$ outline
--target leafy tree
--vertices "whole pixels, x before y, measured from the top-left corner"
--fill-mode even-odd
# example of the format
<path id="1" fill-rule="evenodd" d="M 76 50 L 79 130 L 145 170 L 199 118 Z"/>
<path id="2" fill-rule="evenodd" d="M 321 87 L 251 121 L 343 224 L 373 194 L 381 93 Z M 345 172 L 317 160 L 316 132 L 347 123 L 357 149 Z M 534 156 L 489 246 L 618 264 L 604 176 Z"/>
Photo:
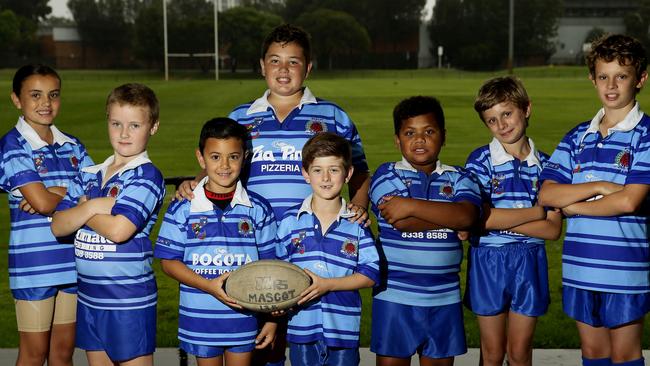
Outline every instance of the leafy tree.
<path id="1" fill-rule="evenodd" d="M 2 10 L 0 13 L 0 49 L 4 53 L 9 50 L 13 50 L 17 42 L 20 38 L 20 34 L 19 30 L 20 24 L 18 17 L 10 10 Z"/>
<path id="2" fill-rule="evenodd" d="M 75 21 L 77 24 L 80 35 L 84 44 L 98 48 L 103 50 L 107 53 L 116 53 L 120 52 L 125 48 L 130 48 L 133 34 L 133 24 L 137 7 L 139 0 L 69 0 L 68 5 Z"/>
<path id="3" fill-rule="evenodd" d="M 433 46 L 444 46 L 446 58 L 453 66 L 470 69 L 494 69 L 503 65 L 507 57 L 508 37 L 508 0 L 437 0 L 430 28 L 430 33 Z M 530 0 L 516 2 L 514 31 L 515 64 L 531 59 L 546 61 L 556 49 L 550 38 L 555 37 L 557 20 L 561 13 L 561 0 Z"/>
<path id="4" fill-rule="evenodd" d="M 137 59 L 144 61 L 149 66 L 158 65 L 163 61 L 164 47 L 163 20 L 162 1 L 153 1 L 148 4 L 145 4 L 139 8 L 135 16 L 134 33 L 134 53 Z"/>
<path id="5" fill-rule="evenodd" d="M 0 0 L 0 11 L 11 11 L 15 17 L 5 15 L 2 19 L 1 27 L 5 29 L 16 26 L 15 20 L 17 20 L 17 29 L 19 36 L 14 42 L 12 50 L 18 56 L 22 58 L 36 54 L 38 50 L 38 44 L 36 34 L 38 25 L 38 21 L 43 19 L 51 12 L 51 8 L 47 4 L 49 0 L 34 0 L 30 1 L 18 0 Z"/>
<path id="6" fill-rule="evenodd" d="M 648 51 L 650 44 L 650 38 L 649 34 L 650 24 L 650 0 L 640 0 L 638 8 L 636 11 L 628 13 L 624 16 L 624 21 L 627 31 L 626 33 L 638 39 Z"/>
<path id="7" fill-rule="evenodd" d="M 279 16 L 249 7 L 234 7 L 219 14 L 219 32 L 220 44 L 226 48 L 233 64 L 232 69 L 234 72 L 238 63 L 249 63 L 254 70 L 259 68 L 260 51 L 260 47 L 265 37 L 275 26 L 280 25 L 283 21 Z"/>
<path id="8" fill-rule="evenodd" d="M 333 58 L 338 55 L 344 55 L 368 50 L 370 46 L 370 39 L 366 30 L 362 25 L 357 22 L 353 16 L 345 12 L 326 9 L 318 9 L 311 12 L 305 13 L 296 19 L 296 23 L 304 28 L 311 34 L 313 43 L 313 50 L 317 60 L 321 56 L 325 57 L 328 65 L 328 69 L 332 69 L 333 62 Z"/>
<path id="9" fill-rule="evenodd" d="M 13 11 L 16 16 L 25 18 L 30 20 L 33 22 L 44 19 L 53 10 L 48 5 L 48 0 L 31 0 L 27 1 L 23 0 L 0 0 L 0 9 L 8 9 Z"/>

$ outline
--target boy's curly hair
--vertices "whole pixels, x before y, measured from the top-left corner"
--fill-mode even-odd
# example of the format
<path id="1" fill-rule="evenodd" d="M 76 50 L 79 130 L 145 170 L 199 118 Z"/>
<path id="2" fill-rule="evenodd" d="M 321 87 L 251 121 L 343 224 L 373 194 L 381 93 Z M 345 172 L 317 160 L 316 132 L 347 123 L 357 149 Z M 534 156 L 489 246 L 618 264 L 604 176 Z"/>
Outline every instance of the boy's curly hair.
<path id="1" fill-rule="evenodd" d="M 647 59 L 646 52 L 642 44 L 636 39 L 627 35 L 617 34 L 608 34 L 599 38 L 592 43 L 591 50 L 586 57 L 586 62 L 591 76 L 595 78 L 595 69 L 598 59 L 607 62 L 618 61 L 619 64 L 624 66 L 629 65 L 634 67 L 637 80 L 640 80 L 647 67 Z"/>

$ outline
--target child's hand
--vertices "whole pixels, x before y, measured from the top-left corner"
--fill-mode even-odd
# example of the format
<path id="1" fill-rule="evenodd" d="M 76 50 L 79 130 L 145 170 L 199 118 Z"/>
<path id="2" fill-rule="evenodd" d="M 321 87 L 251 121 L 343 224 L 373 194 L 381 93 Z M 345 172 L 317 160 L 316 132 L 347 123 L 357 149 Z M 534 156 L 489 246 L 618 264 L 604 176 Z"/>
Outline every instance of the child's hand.
<path id="1" fill-rule="evenodd" d="M 276 317 L 280 317 L 284 316 L 287 312 L 287 310 L 275 310 L 270 313 L 271 316 Z M 290 311 L 293 309 L 291 308 L 292 309 L 287 309 Z"/>
<path id="2" fill-rule="evenodd" d="M 623 189 L 624 185 L 614 183 L 605 181 L 601 181 L 598 188 L 599 194 L 605 196 L 610 194 L 615 193 Z"/>
<path id="3" fill-rule="evenodd" d="M 459 239 L 459 240 L 464 241 L 469 239 L 469 234 L 471 234 L 467 231 L 459 231 L 458 230 L 457 235 Z"/>
<path id="4" fill-rule="evenodd" d="M 274 341 L 277 327 L 277 323 L 273 322 L 269 322 L 267 321 L 262 328 L 259 333 L 255 340 L 255 345 L 256 343 L 255 349 L 262 349 L 268 346 Z"/>
<path id="5" fill-rule="evenodd" d="M 312 280 L 312 284 L 300 294 L 301 298 L 298 302 L 298 305 L 301 305 L 322 296 L 331 290 L 329 283 L 329 279 L 321 277 L 315 274 L 307 269 L 304 269 L 305 273 L 310 276 Z"/>
<path id="6" fill-rule="evenodd" d="M 184 199 L 191 200 L 194 198 L 193 191 L 196 187 L 198 183 L 196 180 L 186 180 L 181 183 L 176 191 L 174 198 L 178 200 L 182 200 Z"/>
<path id="7" fill-rule="evenodd" d="M 236 300 L 228 296 L 223 288 L 225 280 L 230 276 L 230 272 L 225 272 L 225 273 L 216 278 L 211 281 L 211 287 L 209 292 L 216 298 L 220 301 L 228 306 L 238 309 L 244 309 L 241 305 L 237 304 Z"/>
<path id="8" fill-rule="evenodd" d="M 384 196 L 384 202 L 379 205 L 378 208 L 380 211 L 382 217 L 391 225 L 400 220 L 406 218 L 410 216 L 409 211 L 409 206 L 407 203 L 409 199 L 403 197 L 397 196 Z"/>
<path id="9" fill-rule="evenodd" d="M 31 206 L 27 200 L 23 198 L 20 203 L 19 206 L 19 207 L 21 210 L 30 214 L 34 214 L 38 212 Z"/>
<path id="10" fill-rule="evenodd" d="M 359 206 L 351 202 L 347 206 L 347 211 L 354 214 L 354 216 L 348 217 L 348 221 L 355 222 L 364 227 L 368 227 L 371 222 L 367 209 L 365 207 Z"/>

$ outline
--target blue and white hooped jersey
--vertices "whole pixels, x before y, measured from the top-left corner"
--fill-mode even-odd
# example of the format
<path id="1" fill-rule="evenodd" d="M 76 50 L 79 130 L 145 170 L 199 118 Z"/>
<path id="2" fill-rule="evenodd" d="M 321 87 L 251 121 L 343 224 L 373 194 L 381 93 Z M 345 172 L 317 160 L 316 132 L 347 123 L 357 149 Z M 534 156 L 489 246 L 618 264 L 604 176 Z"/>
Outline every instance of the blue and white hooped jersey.
<path id="1" fill-rule="evenodd" d="M 279 122 L 272 107 L 267 101 L 268 89 L 262 97 L 253 102 L 239 106 L 228 116 L 247 127 L 251 137 L 250 156 L 251 161 L 246 167 L 247 171 L 241 175 L 248 190 L 266 198 L 274 209 L 275 216 L 280 218 L 286 209 L 299 204 L 312 192 L 311 187 L 305 181 L 301 173 L 302 163 L 302 149 L 307 140 L 316 133 L 328 131 L 335 133 L 347 139 L 351 143 L 353 164 L 356 171 L 369 171 L 358 132 L 353 123 L 344 111 L 333 103 L 315 98 L 308 88 L 304 88 L 304 93 L 299 106 L 288 115 L 283 122 Z"/>
<path id="2" fill-rule="evenodd" d="M 413 232 L 401 232 L 386 222 L 377 208 L 387 196 L 396 196 L 440 202 L 455 202 L 466 201 L 480 207 L 481 203 L 479 188 L 469 173 L 460 168 L 442 164 L 438 161 L 435 171 L 429 175 L 414 168 L 403 158 L 400 162 L 381 164 L 373 175 L 369 193 L 373 211 L 378 220 L 379 243 L 387 264 L 387 273 L 382 273 L 382 284 L 373 297 L 381 300 L 413 306 L 440 306 L 460 302 L 460 265 L 463 257 L 462 244 L 455 231 L 444 229 Z"/>
<path id="3" fill-rule="evenodd" d="M 66 246 L 64 237 L 58 240 L 53 235 L 50 228 L 52 218 L 39 214 L 30 214 L 21 210 L 19 205 L 23 198 L 19 188 L 31 183 L 41 183 L 46 187 L 68 187 L 70 183 L 78 174 L 80 169 L 93 164 L 85 148 L 78 139 L 61 132 L 54 126 L 50 127 L 53 134 L 53 144 L 49 145 L 41 139 L 31 126 L 21 117 L 14 128 L 0 139 L 2 155 L 0 162 L 0 188 L 8 192 L 8 200 L 11 224 L 8 255 L 9 279 L 11 289 L 33 288 L 77 283 L 77 276 L 74 260 L 74 250 L 70 239 Z"/>
<path id="4" fill-rule="evenodd" d="M 114 160 L 112 155 L 104 163 L 83 169 L 70 187 L 66 196 L 56 209 L 60 211 L 76 206 L 79 198 L 85 195 L 88 200 L 104 197 L 112 197 L 116 199 L 110 215 L 123 215 L 136 226 L 137 230 L 133 237 L 123 243 L 117 244 L 107 239 L 87 226 L 80 228 L 75 235 L 75 253 L 78 276 L 78 301 L 91 308 L 110 310 L 124 310 L 139 309 L 155 305 L 157 300 L 157 289 L 153 271 L 151 267 L 153 250 L 149 235 L 155 222 L 165 194 L 165 188 L 162 174 L 149 160 L 145 151 L 107 179 L 102 187 L 107 169 Z"/>
<path id="5" fill-rule="evenodd" d="M 483 146 L 473 151 L 469 156 L 466 163 L 466 169 L 473 174 L 479 184 L 483 202 L 489 203 L 492 208 L 529 208 L 536 205 L 540 184 L 539 178 L 544 164 L 549 158 L 547 154 L 536 150 L 532 139 L 528 138 L 531 151 L 524 161 L 520 161 L 508 153 L 497 139 L 493 138 L 489 145 Z M 522 243 L 542 245 L 546 242 L 542 239 L 535 238 L 506 230 L 490 230 L 484 235 L 471 237 L 472 246 L 499 246 Z"/>
<path id="6" fill-rule="evenodd" d="M 331 225 L 323 236 L 319 221 L 311 209 L 311 194 L 301 204 L 287 210 L 278 227 L 278 238 L 276 254 L 280 259 L 286 260 L 325 278 L 337 278 L 359 273 L 379 283 L 379 259 L 372 235 L 369 230 L 342 217 L 347 207 L 344 199 L 338 218 Z M 329 347 L 355 348 L 359 346 L 361 307 L 361 298 L 358 290 L 329 292 L 316 300 L 298 307 L 298 311 L 289 318 L 287 337 L 288 342 L 303 344 L 321 340 Z"/>
<path id="7" fill-rule="evenodd" d="M 180 261 L 196 273 L 207 279 L 214 279 L 226 272 L 234 270 L 247 263 L 261 259 L 275 259 L 275 249 L 277 225 L 270 205 L 259 195 L 252 193 L 248 194 L 239 181 L 230 205 L 223 211 L 206 198 L 204 188 L 207 177 L 199 183 L 194 191 L 195 198 L 191 201 L 173 201 L 168 208 L 157 239 L 154 254 L 157 258 Z M 181 283 L 180 288 L 178 339 L 193 344 L 213 346 L 229 346 L 254 343 L 258 328 L 257 320 L 252 313 L 231 308 L 221 302 L 210 294 Z"/>
<path id="8" fill-rule="evenodd" d="M 563 249 L 563 285 L 590 290 L 614 293 L 650 293 L 650 256 L 648 242 L 648 217 L 641 215 L 625 215 L 608 217 L 576 216 L 567 218 L 567 226 Z M 605 112 L 601 109 L 592 121 L 580 124 L 569 132 L 560 143 L 543 170 L 541 179 L 555 181 L 562 184 L 574 184 L 598 181 L 605 181 L 621 184 L 650 184 L 650 118 L 641 111 L 637 103 L 624 119 L 608 131 L 608 136 L 603 138 L 599 131 L 599 124 Z"/>

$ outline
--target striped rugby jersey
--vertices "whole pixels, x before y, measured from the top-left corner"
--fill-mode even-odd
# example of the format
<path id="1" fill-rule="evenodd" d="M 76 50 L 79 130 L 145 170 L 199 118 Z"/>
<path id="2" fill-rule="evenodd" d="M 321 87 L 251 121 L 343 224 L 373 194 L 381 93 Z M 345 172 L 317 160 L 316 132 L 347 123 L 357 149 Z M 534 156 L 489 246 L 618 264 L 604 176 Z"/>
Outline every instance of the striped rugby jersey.
<path id="1" fill-rule="evenodd" d="M 54 125 L 50 127 L 53 134 L 53 144 L 49 145 L 41 139 L 32 127 L 21 116 L 15 127 L 2 137 L 0 144 L 2 155 L 0 163 L 0 188 L 8 192 L 11 227 L 9 242 L 9 280 L 11 289 L 22 289 L 76 283 L 77 277 L 74 261 L 74 252 L 71 239 L 65 244 L 68 238 L 56 239 L 50 229 L 51 218 L 40 214 L 30 214 L 21 210 L 19 205 L 23 198 L 19 188 L 28 184 L 41 182 L 46 187 L 60 186 L 67 187 L 78 174 L 80 169 L 93 164 L 83 144 L 75 137 L 62 133 Z"/>
<path id="2" fill-rule="evenodd" d="M 568 218 L 562 258 L 563 264 L 563 285 L 589 290 L 616 293 L 645 293 L 650 291 L 650 257 L 647 232 L 648 218 L 639 214 L 608 217 L 576 216 Z M 572 129 L 562 140 L 546 165 L 541 176 L 542 180 L 551 180 L 564 184 L 573 184 L 597 181 L 607 181 L 619 184 L 650 184 L 650 118 L 641 111 L 637 103 L 624 119 L 608 131 L 608 136 L 603 138 L 599 132 L 599 124 L 605 112 L 601 109 L 591 121 L 585 122 Z"/>
<path id="3" fill-rule="evenodd" d="M 381 164 L 373 176 L 369 193 L 373 211 L 378 219 L 379 243 L 387 264 L 387 272 L 382 274 L 382 283 L 374 297 L 381 300 L 408 305 L 421 306 L 440 306 L 460 302 L 460 282 L 459 275 L 462 258 L 462 244 L 455 231 L 445 229 L 414 232 L 401 232 L 385 221 L 377 208 L 383 201 L 385 196 L 397 196 L 434 201 L 449 202 L 467 201 L 479 207 L 481 203 L 479 189 L 470 174 L 461 168 L 445 165 L 438 161 L 435 171 L 429 175 L 414 168 L 404 158 L 398 162 Z"/>
<path id="4" fill-rule="evenodd" d="M 238 181 L 233 199 L 224 212 L 205 197 L 204 185 L 209 177 L 205 177 L 194 191 L 194 198 L 191 202 L 186 200 L 172 202 L 165 215 L 155 247 L 154 254 L 157 258 L 180 261 L 196 273 L 207 279 L 214 279 L 225 272 L 233 270 L 247 263 L 261 259 L 275 259 L 276 222 L 270 205 L 259 195 L 247 192 Z M 221 302 L 210 294 L 181 283 L 180 288 L 178 339 L 193 344 L 213 346 L 227 346 L 249 344 L 254 342 L 258 329 L 257 320 L 252 313 L 231 308 Z"/>
<path id="5" fill-rule="evenodd" d="M 114 197 L 116 201 L 111 211 L 112 215 L 123 215 L 136 226 L 137 230 L 133 237 L 124 243 L 116 244 L 97 233 L 88 226 L 80 227 L 75 236 L 75 252 L 78 275 L 78 301 L 91 308 L 110 310 L 124 310 L 139 309 L 156 305 L 157 297 L 157 289 L 153 271 L 151 267 L 153 250 L 149 235 L 153 226 L 165 195 L 165 188 L 162 173 L 149 161 L 146 151 L 128 163 L 112 176 L 107 178 L 103 188 L 102 185 L 107 169 L 114 160 L 113 155 L 100 164 L 82 169 L 81 173 L 74 181 L 65 197 L 56 210 L 64 210 L 75 206 L 81 196 L 85 195 L 89 200 L 102 197 Z"/>
<path id="6" fill-rule="evenodd" d="M 246 164 L 242 177 L 248 190 L 266 198 L 273 208 L 276 217 L 281 218 L 285 210 L 302 202 L 312 191 L 310 186 L 305 181 L 301 173 L 302 163 L 302 149 L 307 140 L 316 133 L 327 131 L 335 133 L 347 139 L 351 143 L 353 165 L 357 172 L 368 172 L 368 167 L 358 132 L 353 123 L 344 111 L 333 103 L 315 98 L 309 89 L 305 87 L 300 104 L 280 123 L 276 117 L 273 108 L 268 102 L 269 90 L 263 96 L 251 103 L 243 104 L 237 108 L 228 116 L 247 127 L 251 137 L 250 156 L 250 164 Z"/>
<path id="7" fill-rule="evenodd" d="M 372 235 L 369 230 L 356 223 L 352 223 L 340 216 L 346 211 L 346 204 L 344 199 L 338 216 L 323 237 L 318 219 L 311 209 L 312 196 L 309 195 L 302 204 L 287 210 L 278 227 L 278 238 L 276 254 L 280 259 L 286 260 L 325 278 L 337 278 L 359 273 L 378 283 L 379 279 L 379 259 Z M 328 292 L 320 298 L 298 307 L 298 311 L 289 318 L 287 337 L 288 342 L 303 344 L 321 340 L 329 347 L 357 348 L 359 344 L 361 309 L 361 297 L 357 290 Z"/>
<path id="8" fill-rule="evenodd" d="M 536 204 L 540 185 L 539 177 L 544 163 L 548 160 L 549 156 L 543 152 L 537 151 L 532 139 L 528 138 L 531 151 L 524 161 L 520 161 L 508 153 L 497 139 L 493 138 L 489 145 L 483 146 L 473 151 L 469 156 L 466 163 L 466 169 L 473 174 L 479 184 L 483 202 L 489 203 L 492 208 L 530 208 Z M 501 246 L 509 244 L 525 243 L 543 245 L 545 240 L 528 236 L 505 230 L 491 230 L 482 236 L 472 236 L 471 241 L 473 246 Z"/>

